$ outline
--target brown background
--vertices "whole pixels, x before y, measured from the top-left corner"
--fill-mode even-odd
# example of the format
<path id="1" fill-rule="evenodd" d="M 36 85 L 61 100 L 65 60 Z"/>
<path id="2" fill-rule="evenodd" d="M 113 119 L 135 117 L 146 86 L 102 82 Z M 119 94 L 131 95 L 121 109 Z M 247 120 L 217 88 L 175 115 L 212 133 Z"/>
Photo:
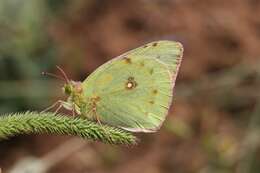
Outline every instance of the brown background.
<path id="1" fill-rule="evenodd" d="M 40 76 L 40 71 L 48 71 L 56 73 L 55 65 L 61 65 L 71 78 L 75 80 L 84 80 L 86 76 L 103 63 L 126 51 L 151 41 L 164 39 L 180 41 L 184 46 L 184 57 L 176 84 L 174 102 L 169 116 L 160 131 L 154 134 L 137 134 L 141 141 L 137 146 L 130 147 L 106 145 L 98 142 L 86 141 L 69 137 L 42 135 L 21 136 L 0 142 L 0 167 L 6 172 L 10 170 L 22 160 L 29 157 L 44 158 L 43 162 L 48 162 L 48 159 L 59 160 L 59 155 L 66 153 L 76 146 L 86 145 L 52 165 L 47 171 L 51 173 L 71 173 L 84 172 L 101 173 L 106 172 L 179 173 L 202 173 L 215 172 L 219 173 L 248 172 L 256 173 L 260 171 L 259 144 L 259 123 L 260 119 L 259 92 L 260 66 L 259 62 L 260 50 L 260 2 L 256 0 L 204 0 L 200 1 L 192 0 L 139 0 L 135 1 L 125 0 L 119 1 L 115 0 L 103 1 L 96 0 L 54 1 L 10 1 L 0 0 L 0 62 L 0 114 L 28 110 L 42 110 L 59 98 L 63 98 L 60 88 L 63 84 L 58 81 Z M 66 145 L 61 151 L 57 151 L 57 146 Z"/>

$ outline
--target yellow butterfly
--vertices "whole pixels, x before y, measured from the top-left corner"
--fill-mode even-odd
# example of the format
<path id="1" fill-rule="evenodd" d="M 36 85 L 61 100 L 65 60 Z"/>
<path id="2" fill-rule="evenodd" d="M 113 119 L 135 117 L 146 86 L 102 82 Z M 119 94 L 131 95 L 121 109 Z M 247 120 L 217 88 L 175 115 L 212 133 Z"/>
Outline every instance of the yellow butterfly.
<path id="1" fill-rule="evenodd" d="M 172 100 L 173 90 L 177 74 L 182 60 L 183 48 L 180 43 L 172 41 L 155 41 L 147 44 L 123 54 L 102 65 L 82 82 L 76 82 L 68 79 L 65 73 L 61 70 L 67 83 L 64 85 L 63 89 L 68 98 L 66 102 L 60 100 L 61 106 L 74 111 L 78 114 L 85 118 L 125 129 L 134 132 L 155 132 L 160 128 L 168 113 Z"/>

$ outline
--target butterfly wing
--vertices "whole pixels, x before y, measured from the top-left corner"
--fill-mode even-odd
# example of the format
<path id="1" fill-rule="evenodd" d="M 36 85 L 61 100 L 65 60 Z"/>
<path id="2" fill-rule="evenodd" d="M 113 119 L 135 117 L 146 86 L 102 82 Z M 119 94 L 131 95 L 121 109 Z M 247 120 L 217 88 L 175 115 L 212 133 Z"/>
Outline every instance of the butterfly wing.
<path id="1" fill-rule="evenodd" d="M 174 77 L 175 77 L 174 73 L 178 73 L 176 72 L 179 68 L 179 64 L 180 65 L 183 53 L 183 46 L 178 42 L 170 41 L 164 40 L 166 41 L 157 41 L 149 43 L 138 48 L 132 50 L 120 56 L 120 57 L 129 56 L 142 55 L 149 58 L 156 58 L 168 67 L 173 76 Z"/>
<path id="2" fill-rule="evenodd" d="M 130 131 L 141 132 L 152 132 L 157 130 L 161 125 L 167 115 L 172 98 L 172 90 L 175 78 L 179 65 L 180 60 L 179 55 L 171 54 L 171 58 L 176 60 L 174 61 L 169 61 L 169 49 L 176 49 L 176 42 L 162 41 L 158 41 L 156 47 L 151 43 L 146 47 L 137 48 L 113 60 L 108 62 L 101 66 L 83 82 L 84 96 L 86 99 L 87 104 L 85 113 L 87 117 L 94 119 L 98 117 L 101 122 L 120 127 Z M 159 51 L 154 51 L 155 47 Z M 173 65 L 175 65 L 175 69 L 173 70 Z M 172 43 L 172 47 L 168 44 Z M 165 52 L 159 50 L 164 49 Z M 142 50 L 146 48 L 146 51 Z M 171 64 L 170 62 L 175 62 Z"/>

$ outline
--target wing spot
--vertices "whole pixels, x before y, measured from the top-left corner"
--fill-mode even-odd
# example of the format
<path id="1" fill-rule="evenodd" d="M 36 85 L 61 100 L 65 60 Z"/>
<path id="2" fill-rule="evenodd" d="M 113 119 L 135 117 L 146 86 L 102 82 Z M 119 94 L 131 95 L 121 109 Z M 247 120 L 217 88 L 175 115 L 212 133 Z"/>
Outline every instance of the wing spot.
<path id="1" fill-rule="evenodd" d="M 97 102 L 101 100 L 102 99 L 98 96 L 93 96 L 91 99 L 92 102 Z"/>
<path id="2" fill-rule="evenodd" d="M 129 77 L 127 80 L 126 85 L 125 83 L 125 88 L 129 90 L 136 88 L 138 84 L 137 83 L 134 78 L 135 77 Z"/>
<path id="3" fill-rule="evenodd" d="M 180 61 L 182 59 L 182 55 L 179 55 L 178 60 Z"/>
<path id="4" fill-rule="evenodd" d="M 157 88 L 156 90 L 155 88 L 152 92 L 153 94 L 157 94 L 158 92 Z"/>
<path id="5" fill-rule="evenodd" d="M 148 46 L 149 45 L 144 45 L 143 48 L 147 48 Z"/>
<path id="6" fill-rule="evenodd" d="M 152 100 L 148 102 L 151 104 L 153 104 L 156 103 Z"/>
<path id="7" fill-rule="evenodd" d="M 152 75 L 154 72 L 154 70 L 152 69 L 150 69 L 149 73 Z"/>
<path id="8" fill-rule="evenodd" d="M 144 61 L 143 63 L 142 61 L 140 64 L 141 67 L 144 67 L 145 65 Z"/>
<path id="9" fill-rule="evenodd" d="M 151 45 L 154 47 L 158 45 L 159 44 L 156 42 Z"/>
<path id="10" fill-rule="evenodd" d="M 131 58 L 127 57 L 125 57 L 123 58 L 125 63 L 128 64 L 132 64 L 132 62 Z"/>

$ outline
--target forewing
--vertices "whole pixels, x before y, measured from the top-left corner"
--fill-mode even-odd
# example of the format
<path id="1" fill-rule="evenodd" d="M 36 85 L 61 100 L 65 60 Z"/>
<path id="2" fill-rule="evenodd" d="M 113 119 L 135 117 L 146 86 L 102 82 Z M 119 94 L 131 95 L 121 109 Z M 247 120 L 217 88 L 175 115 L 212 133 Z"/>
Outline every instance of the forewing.
<path id="1" fill-rule="evenodd" d="M 170 101 L 172 96 L 171 77 L 169 72 L 166 67 L 155 59 L 136 57 L 131 59 L 131 64 L 125 59 L 120 59 L 112 64 L 106 69 L 95 74 L 84 83 L 85 97 L 88 103 L 90 103 L 87 109 L 90 113 L 94 120 L 96 115 L 102 122 L 127 129 L 133 131 L 154 131 L 161 125 L 168 111 Z M 90 111 L 93 107 L 92 102 L 93 98 L 99 98 L 96 104 L 96 111 Z"/>
<path id="2" fill-rule="evenodd" d="M 132 50 L 120 56 L 120 57 L 129 56 L 141 55 L 145 57 L 151 58 L 155 58 L 159 60 L 163 63 L 168 67 L 172 74 L 172 75 L 176 74 L 182 59 L 183 53 L 183 47 L 181 43 L 173 41 L 169 41 L 166 40 L 162 41 L 157 41 L 146 44 L 138 48 Z"/>
<path id="3" fill-rule="evenodd" d="M 182 58 L 183 54 L 183 47 L 181 43 L 173 41 L 163 40 L 161 41 L 155 41 L 144 45 L 129 51 L 113 59 L 106 63 L 101 66 L 88 77 L 91 77 L 94 73 L 98 73 L 101 69 L 102 70 L 106 68 L 112 64 L 113 62 L 126 57 L 133 57 L 138 56 L 144 58 L 144 57 L 149 58 L 154 58 L 158 60 L 162 63 L 166 65 L 170 72 L 174 80 L 176 78 Z"/>

